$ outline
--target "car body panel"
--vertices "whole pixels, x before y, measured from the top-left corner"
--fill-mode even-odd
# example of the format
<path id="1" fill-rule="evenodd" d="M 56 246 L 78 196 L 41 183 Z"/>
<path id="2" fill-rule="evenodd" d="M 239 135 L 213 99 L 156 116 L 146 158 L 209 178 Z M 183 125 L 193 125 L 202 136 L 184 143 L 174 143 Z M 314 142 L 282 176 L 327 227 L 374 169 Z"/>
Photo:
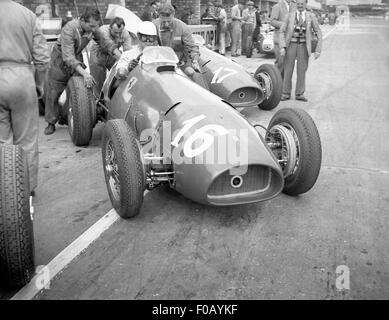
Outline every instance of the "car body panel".
<path id="1" fill-rule="evenodd" d="M 283 187 L 283 173 L 273 154 L 257 131 L 244 117 L 227 102 L 192 81 L 173 65 L 166 67 L 161 71 L 157 71 L 157 67 L 141 63 L 120 84 L 110 99 L 109 90 L 115 71 L 114 67 L 103 88 L 104 99 L 109 111 L 108 119 L 123 118 L 136 132 L 140 141 L 150 141 L 143 147 L 149 151 L 163 150 L 153 154 L 164 158 L 172 165 L 174 172 L 174 182 L 170 186 L 193 201 L 214 205 L 233 205 L 266 200 L 279 194 Z M 232 188 L 232 179 L 236 175 L 242 182 L 242 186 Z M 204 142 L 209 142 L 209 147 L 200 152 Z M 156 134 L 164 139 L 155 140 Z M 203 140 L 193 137 L 199 134 Z M 179 135 L 184 130 L 185 134 Z M 164 138 L 168 137 L 167 143 Z"/>

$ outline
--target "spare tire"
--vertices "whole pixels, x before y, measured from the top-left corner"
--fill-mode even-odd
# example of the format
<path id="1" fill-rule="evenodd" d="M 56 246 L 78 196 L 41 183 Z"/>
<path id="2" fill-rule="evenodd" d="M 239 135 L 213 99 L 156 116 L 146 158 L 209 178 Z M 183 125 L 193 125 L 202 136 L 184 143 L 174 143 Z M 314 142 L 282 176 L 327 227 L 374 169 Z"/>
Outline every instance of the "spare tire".
<path id="1" fill-rule="evenodd" d="M 278 106 L 281 99 L 282 91 L 282 77 L 278 68 L 273 65 L 269 64 L 262 64 L 256 71 L 254 75 L 255 78 L 259 83 L 264 93 L 264 100 L 259 104 L 259 108 L 265 110 L 271 110 Z"/>
<path id="2" fill-rule="evenodd" d="M 67 97 L 68 101 L 67 110 L 68 127 L 69 133 L 73 142 L 76 146 L 83 146 L 88 145 L 91 139 L 94 125 L 95 125 L 95 113 L 93 108 L 95 108 L 92 90 L 85 87 L 83 78 L 80 76 L 72 76 L 68 82 L 67 89 Z"/>
<path id="3" fill-rule="evenodd" d="M 30 200 L 29 179 L 27 161 L 24 151 L 20 146 L 6 145 L 0 147 L 0 276 L 2 281 L 9 286 L 15 288 L 24 286 L 30 281 L 34 274 L 34 248 L 33 225 L 30 210 Z"/>

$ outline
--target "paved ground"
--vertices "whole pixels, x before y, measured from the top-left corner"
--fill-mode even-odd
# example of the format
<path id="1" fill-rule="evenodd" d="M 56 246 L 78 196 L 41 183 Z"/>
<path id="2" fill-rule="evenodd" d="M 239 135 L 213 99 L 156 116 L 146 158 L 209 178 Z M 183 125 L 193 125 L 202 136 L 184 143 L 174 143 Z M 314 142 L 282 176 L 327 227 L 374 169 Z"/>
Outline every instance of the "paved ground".
<path id="1" fill-rule="evenodd" d="M 141 214 L 132 220 L 119 220 L 51 282 L 50 289 L 39 294 L 36 299 L 312 299 L 389 299 L 389 212 L 387 208 L 389 204 L 389 147 L 387 140 L 389 133 L 388 85 L 389 81 L 389 24 L 379 20 L 354 20 L 350 30 L 336 30 L 326 38 L 321 58 L 316 61 L 311 60 L 307 80 L 307 104 L 293 100 L 281 103 L 277 109 L 287 107 L 302 107 L 312 115 L 321 135 L 323 150 L 323 165 L 316 186 L 308 193 L 298 197 L 281 196 L 268 202 L 227 208 L 213 208 L 194 203 L 164 187 L 147 194 Z M 40 136 L 40 186 L 37 191 L 35 229 L 37 265 L 45 265 L 67 246 L 111 209 L 103 177 L 100 144 L 102 124 L 94 130 L 92 144 L 87 148 L 77 148 L 71 144 L 66 127 L 60 127 L 52 137 Z M 336 268 L 341 264 L 350 268 L 350 290 L 338 291 L 335 286 Z M 274 112 L 265 112 L 253 108 L 241 111 L 251 122 L 267 124 Z M 251 59 L 240 58 L 236 60 L 253 72 L 259 64 L 273 60 L 256 55 Z M 13 293 L 3 291 L 0 296 L 8 299 Z M 41 118 L 41 132 L 45 123 Z"/>

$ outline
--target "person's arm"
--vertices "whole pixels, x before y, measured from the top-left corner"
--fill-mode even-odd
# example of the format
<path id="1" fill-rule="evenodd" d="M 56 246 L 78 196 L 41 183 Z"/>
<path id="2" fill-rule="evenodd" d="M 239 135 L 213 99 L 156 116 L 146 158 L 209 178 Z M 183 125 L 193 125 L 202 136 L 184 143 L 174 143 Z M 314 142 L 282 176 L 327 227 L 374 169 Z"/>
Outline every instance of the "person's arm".
<path id="1" fill-rule="evenodd" d="M 237 8 L 232 8 L 231 13 L 231 19 L 233 20 L 237 20 L 241 21 L 243 19 L 239 16 L 241 15 L 237 12 L 239 11 L 235 9 Z"/>
<path id="2" fill-rule="evenodd" d="M 322 48 L 322 33 L 316 17 L 312 16 L 312 22 L 311 20 L 312 27 L 316 34 L 318 39 L 318 41 L 314 55 L 316 60 L 319 56 L 320 56 Z"/>
<path id="3" fill-rule="evenodd" d="M 131 49 L 133 45 L 132 44 L 132 40 L 130 35 L 128 31 L 126 29 L 124 30 L 123 31 L 123 41 L 124 39 L 123 47 L 123 51 L 127 51 Z"/>
<path id="4" fill-rule="evenodd" d="M 61 44 L 62 58 L 66 65 L 70 66 L 74 71 L 78 65 L 81 65 L 81 61 L 78 60 L 75 55 L 75 47 L 76 45 L 74 37 L 74 31 L 72 26 L 68 22 L 64 27 L 61 32 L 61 39 L 60 37 Z"/>
<path id="5" fill-rule="evenodd" d="M 191 31 L 190 30 L 186 25 L 183 25 L 183 35 L 182 37 L 185 49 L 188 53 L 191 60 L 192 61 L 197 61 L 199 58 L 200 54 L 198 45 L 194 42 Z"/>
<path id="6" fill-rule="evenodd" d="M 33 34 L 32 56 L 35 69 L 35 81 L 36 85 L 39 95 L 39 97 L 43 96 L 44 92 L 43 91 L 46 72 L 48 68 L 50 60 L 50 56 L 46 40 L 42 33 L 38 23 L 37 19 L 34 19 L 35 27 L 34 25 Z"/>
<path id="7" fill-rule="evenodd" d="M 247 22 L 249 18 L 249 13 L 247 9 L 245 9 L 244 11 L 243 9 L 242 16 L 242 21 Z"/>
<path id="8" fill-rule="evenodd" d="M 280 29 L 279 38 L 280 54 L 283 55 L 285 54 L 286 50 L 286 41 L 285 37 L 286 31 L 288 27 L 289 21 L 289 15 L 287 15 L 286 19 L 282 24 Z"/>
<path id="9" fill-rule="evenodd" d="M 281 19 L 280 18 L 280 8 L 279 4 L 276 4 L 272 9 L 270 20 L 270 25 L 277 29 L 280 29 L 283 23 Z"/>

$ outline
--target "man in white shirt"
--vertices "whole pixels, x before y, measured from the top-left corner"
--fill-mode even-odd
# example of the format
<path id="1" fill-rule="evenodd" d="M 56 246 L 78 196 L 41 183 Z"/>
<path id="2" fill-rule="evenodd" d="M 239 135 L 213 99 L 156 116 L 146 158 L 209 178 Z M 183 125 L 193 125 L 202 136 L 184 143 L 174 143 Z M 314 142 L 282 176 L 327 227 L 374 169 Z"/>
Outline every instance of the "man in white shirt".
<path id="1" fill-rule="evenodd" d="M 140 23 L 137 34 L 139 42 L 135 47 L 127 51 L 123 52 L 118 62 L 116 69 L 116 77 L 119 79 L 123 79 L 127 77 L 129 73 L 138 65 L 139 59 L 142 52 L 145 47 L 158 45 L 157 38 L 157 31 L 156 27 L 151 21 L 145 21 Z"/>
<path id="2" fill-rule="evenodd" d="M 217 29 L 218 37 L 217 35 L 218 42 L 219 54 L 224 55 L 225 55 L 225 37 L 227 29 L 227 15 L 225 9 L 224 9 L 221 1 L 215 4 L 216 10 L 215 15 L 217 19 L 218 23 L 217 25 Z"/>
<path id="3" fill-rule="evenodd" d="M 240 55 L 241 51 L 241 25 L 242 21 L 241 10 L 241 5 L 239 4 L 239 0 L 234 0 L 234 5 L 231 9 L 231 17 L 232 21 L 231 26 L 232 26 L 231 35 L 232 46 L 231 51 L 231 56 L 233 57 L 237 57 Z"/>

